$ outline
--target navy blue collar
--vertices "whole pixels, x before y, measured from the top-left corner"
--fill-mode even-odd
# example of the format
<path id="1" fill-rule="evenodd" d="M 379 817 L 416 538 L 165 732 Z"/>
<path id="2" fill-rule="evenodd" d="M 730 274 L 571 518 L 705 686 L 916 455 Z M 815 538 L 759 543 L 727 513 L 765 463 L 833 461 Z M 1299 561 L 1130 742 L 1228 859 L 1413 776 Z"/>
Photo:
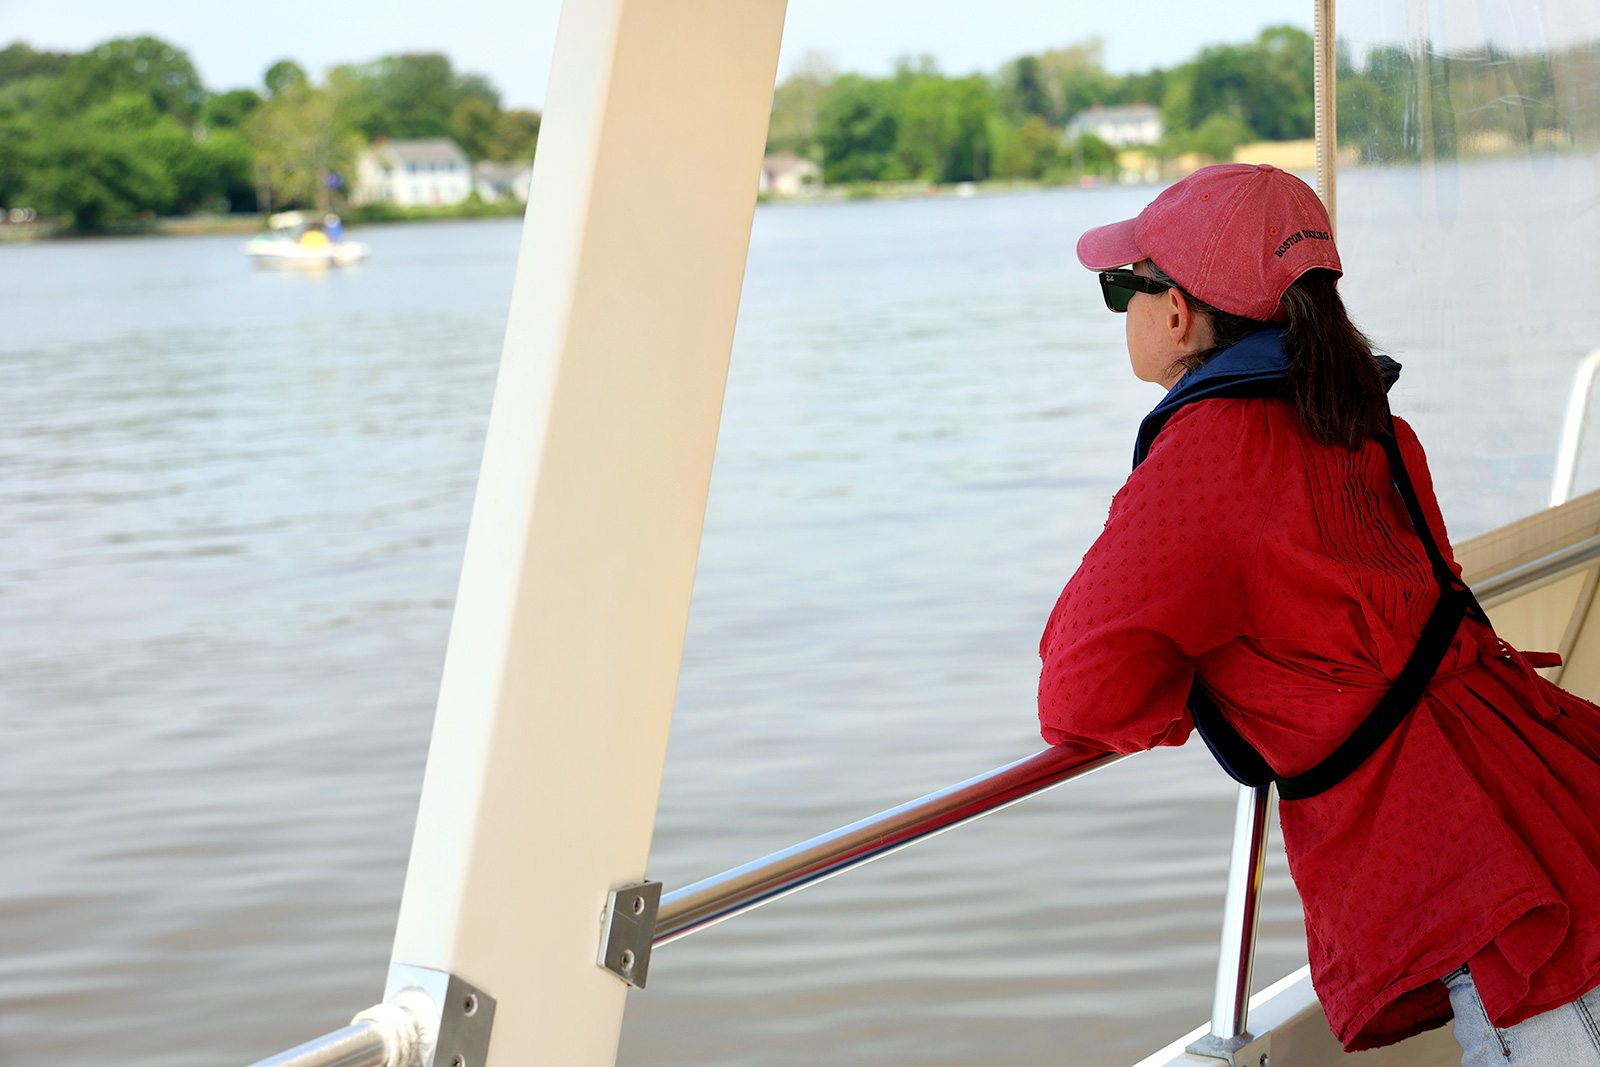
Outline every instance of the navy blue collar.
<path id="1" fill-rule="evenodd" d="M 1168 420 L 1184 405 L 1203 399 L 1254 397 L 1288 397 L 1286 360 L 1282 350 L 1283 329 L 1269 328 L 1254 333 L 1209 357 L 1198 369 L 1186 373 L 1141 423 L 1136 443 L 1133 466 L 1137 467 Z M 1376 355 L 1387 386 L 1392 386 L 1400 373 L 1401 365 L 1384 355 Z"/>

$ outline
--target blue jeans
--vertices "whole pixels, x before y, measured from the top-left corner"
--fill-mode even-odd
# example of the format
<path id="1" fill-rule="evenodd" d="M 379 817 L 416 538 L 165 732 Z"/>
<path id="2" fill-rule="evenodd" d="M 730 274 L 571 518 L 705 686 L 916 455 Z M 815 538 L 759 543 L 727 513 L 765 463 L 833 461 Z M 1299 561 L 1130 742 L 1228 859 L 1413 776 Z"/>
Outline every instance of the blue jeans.
<path id="1" fill-rule="evenodd" d="M 1469 973 L 1464 968 L 1445 977 L 1455 1018 L 1454 1035 L 1463 1050 L 1462 1067 L 1600 1067 L 1600 986 L 1573 1002 L 1540 1014 L 1508 1028 L 1493 1028 Z"/>

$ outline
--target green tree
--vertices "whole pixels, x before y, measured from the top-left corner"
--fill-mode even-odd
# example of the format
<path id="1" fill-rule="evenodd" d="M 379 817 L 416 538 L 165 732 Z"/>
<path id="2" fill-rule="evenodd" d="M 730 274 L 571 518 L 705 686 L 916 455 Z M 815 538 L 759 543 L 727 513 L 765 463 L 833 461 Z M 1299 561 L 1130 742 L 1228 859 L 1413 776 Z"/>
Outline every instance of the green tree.
<path id="1" fill-rule="evenodd" d="M 59 103 L 60 92 L 57 78 L 43 75 L 19 78 L 0 84 L 0 112 L 32 116 L 48 114 L 54 119 L 62 118 Z"/>
<path id="2" fill-rule="evenodd" d="M 1077 114 L 1097 104 L 1112 105 L 1126 102 L 1121 81 L 1103 69 L 1103 41 L 1096 37 L 1044 53 L 1038 59 L 1046 85 L 1051 89 L 1051 110 L 1046 116 L 1052 123 L 1063 124 Z"/>
<path id="3" fill-rule="evenodd" d="M 349 70 L 355 87 L 350 102 L 353 119 L 358 129 L 367 137 L 415 138 L 452 136 L 451 118 L 463 95 L 448 57 L 441 54 L 407 54 L 383 57 L 373 62 Z"/>
<path id="4" fill-rule="evenodd" d="M 349 88 L 339 76 L 333 76 L 327 89 L 301 83 L 282 90 L 253 110 L 243 127 L 255 154 L 259 206 L 264 212 L 290 206 L 314 206 L 321 212 L 329 209 L 329 176 L 332 172 L 349 173 L 361 148 L 361 141 L 342 105 Z"/>
<path id="5" fill-rule="evenodd" d="M 829 182 L 873 180 L 888 176 L 898 133 L 892 86 L 887 82 L 852 74 L 837 78 L 819 105 L 817 119 L 817 140 L 823 152 L 824 178 Z"/>
<path id="6" fill-rule="evenodd" d="M 197 169 L 174 174 L 178 187 L 179 210 L 206 209 L 231 212 L 252 212 L 257 210 L 255 180 L 255 152 L 242 130 L 224 129 L 213 133 L 198 143 L 200 150 Z"/>
<path id="7" fill-rule="evenodd" d="M 24 196 L 31 169 L 35 126 L 18 111 L 0 106 L 0 209 L 34 206 L 24 202 Z"/>
<path id="8" fill-rule="evenodd" d="M 1030 55 L 1021 57 L 1013 63 L 1004 79 L 1004 99 L 1005 109 L 1010 115 L 1021 118 L 1038 117 L 1046 120 L 1056 112 L 1057 107 L 1048 86 L 1045 72 L 1038 58 Z"/>
<path id="9" fill-rule="evenodd" d="M 1032 178 L 1043 178 L 1058 168 L 1061 156 L 1061 132 L 1048 124 L 1042 116 L 1032 114 L 1022 124 L 1019 130 L 1019 139 L 1026 153 L 1028 168 L 1024 176 Z"/>
<path id="10" fill-rule="evenodd" d="M 41 124 L 29 147 L 26 178 L 21 197 L 42 214 L 67 216 L 75 227 L 86 230 L 99 229 L 120 218 L 170 209 L 177 195 L 176 183 L 163 165 L 151 132 L 166 122 L 181 136 L 187 135 L 172 119 L 164 117 L 144 95 L 130 93 L 112 98 L 74 122 Z"/>
<path id="11" fill-rule="evenodd" d="M 493 110 L 497 112 L 501 110 L 502 103 L 500 93 L 487 76 L 474 73 L 464 73 L 456 77 L 455 89 L 457 101 L 472 98 L 479 99 L 485 103 Z"/>
<path id="12" fill-rule="evenodd" d="M 992 160 L 989 176 L 997 178 L 1045 179 L 1060 171 L 1063 165 L 1061 131 L 1050 125 L 1041 115 L 1030 115 L 1019 125 L 1014 125 L 1000 114 L 991 115 L 988 125 L 988 139 Z"/>
<path id="13" fill-rule="evenodd" d="M 1114 92 L 1107 97 L 1108 104 L 1126 105 L 1133 104 L 1158 104 L 1165 96 L 1169 80 L 1169 71 L 1160 68 L 1145 72 L 1130 74 L 1120 79 Z"/>
<path id="14" fill-rule="evenodd" d="M 512 110 L 502 112 L 496 117 L 493 132 L 485 150 L 486 158 L 494 161 L 531 160 L 534 156 L 541 124 L 540 113 L 529 110 Z"/>
<path id="15" fill-rule="evenodd" d="M 518 118 L 504 120 L 499 91 L 485 75 L 455 72 L 447 56 L 429 53 L 386 56 L 360 66 L 341 68 L 337 73 L 351 85 L 346 105 L 354 127 L 367 137 L 414 138 L 441 137 L 456 140 L 472 160 L 530 157 L 537 137 L 538 113 L 517 111 Z"/>
<path id="16" fill-rule="evenodd" d="M 1254 42 L 1244 45 L 1223 45 L 1204 48 L 1193 61 L 1170 73 L 1163 100 L 1163 115 L 1169 129 L 1181 134 L 1198 130 L 1215 115 L 1232 115 L 1246 126 L 1258 140 L 1282 140 L 1311 137 L 1314 133 L 1313 44 L 1310 35 L 1290 25 L 1265 28 Z"/>
<path id="17" fill-rule="evenodd" d="M 998 112 L 989 80 L 980 75 L 972 75 L 951 82 L 956 140 L 950 158 L 950 166 L 946 173 L 945 181 L 984 180 L 990 176 L 991 156 L 987 134 L 990 118 Z"/>
<path id="18" fill-rule="evenodd" d="M 309 84 L 309 77 L 302 66 L 290 59 L 282 59 L 272 64 L 264 74 L 263 82 L 270 96 L 275 97 L 283 93 Z"/>
<path id="19" fill-rule="evenodd" d="M 150 205 L 171 201 L 172 183 L 156 162 L 144 155 L 131 139 L 100 136 L 80 125 L 50 130 L 39 138 L 22 199 L 44 215 L 66 215 L 78 229 L 95 230 L 116 219 L 148 212 Z"/>
<path id="20" fill-rule="evenodd" d="M 82 113 L 117 96 L 138 95 L 147 98 L 159 113 L 171 115 L 186 126 L 194 120 L 205 98 L 205 89 L 189 57 L 182 50 L 151 36 L 110 40 L 71 58 L 62 74 L 53 80 L 53 89 L 45 109 L 57 120 Z"/>
<path id="21" fill-rule="evenodd" d="M 955 105 L 946 80 L 940 77 L 902 72 L 902 83 L 895 108 L 897 135 L 893 153 L 903 175 L 936 181 L 943 180 L 954 168 L 951 158 L 959 138 Z"/>
<path id="22" fill-rule="evenodd" d="M 1208 117 L 1199 128 L 1186 136 L 1181 144 L 1183 148 L 1219 162 L 1231 162 L 1236 146 L 1252 141 L 1255 133 L 1232 113 L 1218 112 Z"/>
<path id="23" fill-rule="evenodd" d="M 1084 133 L 1072 144 L 1065 154 L 1072 170 L 1080 174 L 1097 175 L 1115 175 L 1117 150 L 1113 146 L 1092 133 Z"/>
<path id="24" fill-rule="evenodd" d="M 238 133 L 188 128 L 187 59 L 144 40 L 111 42 L 72 59 L 59 76 L 23 78 L 0 91 L 0 204 L 32 207 L 46 214 L 67 216 L 78 229 L 98 229 L 133 216 L 250 206 L 251 151 Z M 24 108 L 14 106 L 24 86 L 30 94 Z"/>
<path id="25" fill-rule="evenodd" d="M 236 130 L 222 130 L 208 134 L 202 139 L 193 136 L 168 117 L 163 117 L 138 133 L 136 143 L 141 154 L 157 163 L 170 180 L 172 187 L 171 199 L 151 206 L 162 214 L 186 214 L 199 211 L 224 211 L 253 208 L 255 196 L 253 188 L 254 153 L 242 133 Z"/>
<path id="26" fill-rule="evenodd" d="M 489 147 L 494 140 L 497 121 L 500 114 L 493 104 L 478 95 L 464 96 L 456 105 L 451 116 L 451 135 L 473 161 L 487 158 Z"/>
<path id="27" fill-rule="evenodd" d="M 828 57 L 820 53 L 812 52 L 805 55 L 790 75 L 775 91 L 767 141 L 768 151 L 810 156 L 817 150 L 817 124 L 819 107 L 830 86 L 837 76 Z"/>
<path id="28" fill-rule="evenodd" d="M 0 50 L 0 86 L 23 80 L 39 78 L 56 78 L 65 73 L 72 57 L 66 53 L 39 52 L 20 40 Z"/>
<path id="29" fill-rule="evenodd" d="M 247 87 L 209 96 L 201 109 L 200 122 L 210 130 L 240 129 L 249 115 L 261 102 L 261 96 Z"/>
<path id="30" fill-rule="evenodd" d="M 147 97 L 125 93 L 90 111 L 83 118 L 83 126 L 114 140 L 126 139 L 141 158 L 154 164 L 164 178 L 162 196 L 147 198 L 134 213 L 181 214 L 206 210 L 221 210 L 232 206 L 232 198 L 249 199 L 252 157 L 248 145 L 238 133 L 229 130 L 199 140 L 170 116 L 157 112 Z"/>
<path id="31" fill-rule="evenodd" d="M 897 77 L 900 91 L 896 102 L 897 134 L 894 155 L 906 175 L 944 182 L 980 180 L 989 175 L 991 157 L 988 142 L 988 119 L 995 111 L 994 100 L 986 79 L 976 75 L 958 79 L 948 79 L 927 68 L 916 70 L 903 67 Z"/>

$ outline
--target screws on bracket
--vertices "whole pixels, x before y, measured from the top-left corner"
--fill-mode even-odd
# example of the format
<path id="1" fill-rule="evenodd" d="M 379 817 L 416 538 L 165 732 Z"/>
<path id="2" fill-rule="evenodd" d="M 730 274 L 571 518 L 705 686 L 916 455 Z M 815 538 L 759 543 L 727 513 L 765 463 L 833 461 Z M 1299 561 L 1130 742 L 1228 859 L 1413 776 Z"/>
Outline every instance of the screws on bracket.
<path id="1" fill-rule="evenodd" d="M 418 1020 L 418 1035 L 432 1067 L 484 1067 L 496 1012 L 496 997 L 447 971 L 396 963 L 391 965 L 385 992 L 386 1001 L 408 1009 Z M 406 1060 L 406 1067 L 411 1067 L 413 1060 L 422 1061 L 414 1055 Z"/>
<path id="2" fill-rule="evenodd" d="M 644 988 L 648 972 L 662 883 L 646 881 L 612 889 L 608 894 L 603 912 L 603 928 L 596 964 L 634 988 Z"/>

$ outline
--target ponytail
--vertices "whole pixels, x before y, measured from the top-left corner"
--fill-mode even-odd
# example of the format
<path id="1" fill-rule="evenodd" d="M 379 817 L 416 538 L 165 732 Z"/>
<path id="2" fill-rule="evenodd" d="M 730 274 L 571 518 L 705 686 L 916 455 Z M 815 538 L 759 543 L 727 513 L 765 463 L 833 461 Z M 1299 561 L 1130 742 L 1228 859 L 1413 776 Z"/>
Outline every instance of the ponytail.
<path id="1" fill-rule="evenodd" d="M 1284 343 L 1292 394 L 1301 417 L 1311 435 L 1324 444 L 1342 444 L 1354 450 L 1388 432 L 1389 414 L 1384 380 L 1367 337 L 1351 321 L 1336 288 L 1337 274 L 1319 267 L 1302 274 L 1280 298 L 1287 315 Z"/>
<path id="2" fill-rule="evenodd" d="M 1384 380 L 1367 337 L 1351 321 L 1336 288 L 1338 274 L 1324 268 L 1309 269 L 1294 282 L 1280 299 L 1288 318 L 1284 324 L 1254 320 L 1220 310 L 1191 295 L 1152 262 L 1150 276 L 1183 292 L 1192 308 L 1210 319 L 1215 343 L 1210 350 L 1178 360 L 1175 366 L 1194 371 L 1213 354 L 1262 329 L 1280 326 L 1284 329 L 1283 345 L 1291 397 L 1308 431 L 1320 443 L 1357 449 L 1388 432 L 1389 414 Z"/>

